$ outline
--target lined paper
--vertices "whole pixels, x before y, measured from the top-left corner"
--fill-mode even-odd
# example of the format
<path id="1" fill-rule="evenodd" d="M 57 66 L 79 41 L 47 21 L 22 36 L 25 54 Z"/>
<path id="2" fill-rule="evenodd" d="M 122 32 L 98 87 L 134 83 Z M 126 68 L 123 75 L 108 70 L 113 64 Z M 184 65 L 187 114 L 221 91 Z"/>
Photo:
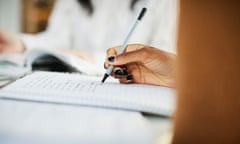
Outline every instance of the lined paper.
<path id="1" fill-rule="evenodd" d="M 144 112 L 149 113 L 170 116 L 174 112 L 175 102 L 175 94 L 174 90 L 169 88 L 163 87 L 146 85 L 134 84 L 120 84 L 116 82 L 107 82 L 103 84 L 100 82 L 101 78 L 99 77 L 93 77 L 83 76 L 75 74 L 70 74 L 47 72 L 37 72 L 18 80 L 14 83 L 8 86 L 3 88 L 0 92 L 1 98 L 9 98 L 27 100 L 34 101 L 49 102 L 67 104 L 82 105 L 102 107 L 111 108 L 124 109 L 128 110 Z"/>

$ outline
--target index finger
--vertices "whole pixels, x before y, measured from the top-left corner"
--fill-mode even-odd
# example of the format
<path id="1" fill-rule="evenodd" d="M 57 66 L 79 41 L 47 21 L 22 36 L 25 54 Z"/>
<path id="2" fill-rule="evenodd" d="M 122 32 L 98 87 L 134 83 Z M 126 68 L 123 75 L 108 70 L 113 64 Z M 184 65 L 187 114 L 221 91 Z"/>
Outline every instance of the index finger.
<path id="1" fill-rule="evenodd" d="M 134 51 L 139 49 L 144 48 L 144 45 L 140 44 L 131 44 L 127 45 L 127 46 L 125 50 L 125 52 L 129 52 Z M 115 46 L 117 47 L 109 48 L 107 51 L 107 57 L 114 56 L 116 56 L 118 54 L 118 50 L 122 47 L 120 46 Z"/>
<path id="2" fill-rule="evenodd" d="M 118 51 L 120 48 L 120 46 L 115 46 L 117 47 L 109 48 L 107 51 L 107 57 L 106 55 L 107 58 L 112 56 L 116 56 Z"/>

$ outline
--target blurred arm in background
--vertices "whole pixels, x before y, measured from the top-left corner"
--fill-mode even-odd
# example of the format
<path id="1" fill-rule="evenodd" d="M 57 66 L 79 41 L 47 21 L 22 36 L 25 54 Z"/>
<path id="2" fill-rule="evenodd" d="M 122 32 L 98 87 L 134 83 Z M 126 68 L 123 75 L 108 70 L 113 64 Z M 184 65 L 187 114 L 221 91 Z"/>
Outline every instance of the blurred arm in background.
<path id="1" fill-rule="evenodd" d="M 71 49 L 68 53 L 80 55 L 78 51 L 91 53 L 95 59 L 96 62 L 100 62 L 102 66 L 106 49 L 114 45 L 121 44 L 122 41 L 140 9 L 147 4 L 148 12 L 146 17 L 130 41 L 130 43 L 142 43 L 156 47 L 161 48 L 162 50 L 175 53 L 175 43 L 176 9 L 176 0 L 161 1 L 157 0 L 152 0 L 148 2 L 148 0 L 115 1 L 109 0 L 97 1 L 93 0 L 91 1 L 94 9 L 93 14 L 89 15 L 85 10 L 84 6 L 76 0 L 57 0 L 48 25 L 47 30 L 38 34 L 30 35 L 31 34 L 22 35 L 21 38 L 22 43 L 18 49 L 23 50 L 23 44 L 26 49 L 42 48 L 51 49 L 53 48 L 62 50 Z M 117 9 L 121 9 L 121 14 Z M 135 1 L 133 6 L 130 5 Z M 19 50 L 15 51 L 19 53 Z"/>

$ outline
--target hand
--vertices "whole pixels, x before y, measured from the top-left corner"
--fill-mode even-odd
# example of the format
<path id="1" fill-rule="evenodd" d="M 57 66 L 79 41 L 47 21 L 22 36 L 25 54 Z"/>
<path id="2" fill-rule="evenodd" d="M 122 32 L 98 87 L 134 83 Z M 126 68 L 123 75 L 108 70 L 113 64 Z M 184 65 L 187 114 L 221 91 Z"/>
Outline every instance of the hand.
<path id="1" fill-rule="evenodd" d="M 176 61 L 176 55 L 169 53 L 163 51 L 152 47 L 139 44 L 132 44 L 127 46 L 126 50 L 123 54 L 117 55 L 117 52 L 120 46 L 111 48 L 107 51 L 107 59 L 104 64 L 104 67 L 107 68 L 111 65 L 113 65 L 114 69 L 111 76 L 118 78 L 121 83 L 136 83 L 156 85 L 164 86 L 169 87 L 175 87 Z"/>
<path id="2" fill-rule="evenodd" d="M 0 30 L 0 54 L 5 53 L 16 53 L 20 52 L 19 53 L 24 51 L 24 46 L 20 39 L 21 38 L 19 38 L 15 35 L 5 31 L 1 29 Z"/>

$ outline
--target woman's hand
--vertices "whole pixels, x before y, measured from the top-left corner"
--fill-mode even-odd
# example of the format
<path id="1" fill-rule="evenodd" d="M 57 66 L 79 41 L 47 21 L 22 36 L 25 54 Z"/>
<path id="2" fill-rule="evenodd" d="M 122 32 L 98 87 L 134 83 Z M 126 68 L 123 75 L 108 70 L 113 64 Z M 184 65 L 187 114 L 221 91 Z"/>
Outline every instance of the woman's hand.
<path id="1" fill-rule="evenodd" d="M 15 35 L 5 31 L 1 29 L 0 30 L 0 54 L 7 53 L 19 53 L 24 51 L 24 46 L 20 39 L 21 38 L 19 38 Z"/>
<path id="2" fill-rule="evenodd" d="M 120 46 L 115 47 L 111 48 L 107 51 L 107 58 L 104 64 L 104 67 L 107 68 L 111 65 L 113 65 L 114 69 L 111 75 L 116 78 L 122 83 L 136 83 L 156 85 L 164 86 L 169 87 L 175 87 L 176 82 L 175 78 L 176 72 L 176 55 L 169 53 L 163 51 L 152 47 L 140 44 L 132 44 L 127 46 L 126 50 L 123 54 L 117 55 L 117 52 Z"/>

